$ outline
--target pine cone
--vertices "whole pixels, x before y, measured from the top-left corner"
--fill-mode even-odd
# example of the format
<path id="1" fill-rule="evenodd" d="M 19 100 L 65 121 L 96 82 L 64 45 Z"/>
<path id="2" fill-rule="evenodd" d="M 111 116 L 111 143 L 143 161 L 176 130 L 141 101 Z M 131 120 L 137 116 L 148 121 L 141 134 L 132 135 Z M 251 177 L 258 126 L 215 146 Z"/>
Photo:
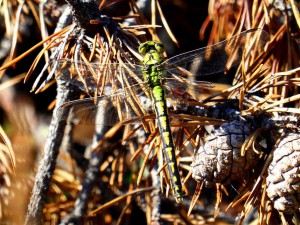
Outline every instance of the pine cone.
<path id="1" fill-rule="evenodd" d="M 204 182 L 205 186 L 209 187 L 216 183 L 227 184 L 234 180 L 245 180 L 246 176 L 246 171 L 253 167 L 257 162 L 256 158 L 257 158 L 256 154 L 250 149 L 247 150 L 244 156 L 241 156 L 241 147 L 245 140 L 252 131 L 252 129 L 247 121 L 235 121 L 223 124 L 207 136 L 205 144 L 199 149 L 194 158 L 192 165 L 192 177 L 199 182 Z"/>
<path id="2" fill-rule="evenodd" d="M 299 171 L 300 163 L 300 133 L 291 133 L 281 141 L 279 145 L 274 151 L 273 159 L 268 169 L 267 184 L 267 194 L 268 196 L 274 204 L 274 208 L 279 211 L 287 214 L 291 214 L 299 209 L 300 195 L 300 175 Z"/>

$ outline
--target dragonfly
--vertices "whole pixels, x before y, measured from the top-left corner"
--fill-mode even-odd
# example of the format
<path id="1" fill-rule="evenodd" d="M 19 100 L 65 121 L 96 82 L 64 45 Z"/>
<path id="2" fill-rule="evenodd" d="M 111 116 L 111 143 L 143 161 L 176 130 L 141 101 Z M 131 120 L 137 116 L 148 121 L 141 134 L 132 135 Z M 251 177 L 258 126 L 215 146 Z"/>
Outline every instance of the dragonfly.
<path id="1" fill-rule="evenodd" d="M 160 135 L 162 144 L 162 148 L 167 167 L 172 192 L 175 199 L 178 203 L 182 202 L 184 195 L 181 182 L 176 158 L 174 142 L 170 126 L 170 117 L 168 111 L 169 107 L 181 102 L 192 95 L 186 93 L 193 93 L 194 96 L 200 95 L 202 88 L 212 88 L 211 84 L 206 82 L 200 81 L 202 76 L 215 74 L 227 70 L 239 64 L 243 56 L 245 47 L 256 36 L 254 46 L 259 47 L 263 46 L 268 36 L 266 32 L 260 29 L 254 29 L 245 31 L 219 43 L 203 48 L 197 49 L 177 55 L 168 59 L 163 55 L 165 51 L 164 45 L 157 41 L 148 41 L 143 43 L 137 48 L 143 59 L 141 63 L 89 63 L 81 61 L 75 62 L 70 60 L 64 59 L 54 62 L 59 65 L 60 77 L 71 83 L 83 87 L 88 92 L 92 92 L 97 99 L 91 97 L 72 101 L 63 104 L 57 110 L 57 118 L 71 122 L 75 119 L 83 121 L 92 121 L 97 124 L 102 124 L 111 126 L 121 121 L 122 122 L 132 118 L 137 118 L 142 124 L 149 111 L 153 110 L 155 115 L 157 125 Z M 99 117 L 99 111 L 103 113 Z"/>

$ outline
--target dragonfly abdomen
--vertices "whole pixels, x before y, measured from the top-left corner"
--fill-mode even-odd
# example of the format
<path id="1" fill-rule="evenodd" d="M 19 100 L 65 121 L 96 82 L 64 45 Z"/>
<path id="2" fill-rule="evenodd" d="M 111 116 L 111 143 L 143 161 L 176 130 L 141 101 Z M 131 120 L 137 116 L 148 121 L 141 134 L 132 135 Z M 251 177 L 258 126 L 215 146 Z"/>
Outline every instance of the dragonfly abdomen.
<path id="1" fill-rule="evenodd" d="M 162 140 L 163 145 L 163 149 L 166 160 L 169 173 L 171 181 L 172 189 L 176 202 L 181 202 L 183 194 L 182 189 L 179 172 L 177 165 L 174 145 L 170 127 L 169 119 L 167 109 L 165 98 L 165 94 L 163 88 L 158 85 L 152 88 L 152 97 L 155 108 L 156 116 Z"/>

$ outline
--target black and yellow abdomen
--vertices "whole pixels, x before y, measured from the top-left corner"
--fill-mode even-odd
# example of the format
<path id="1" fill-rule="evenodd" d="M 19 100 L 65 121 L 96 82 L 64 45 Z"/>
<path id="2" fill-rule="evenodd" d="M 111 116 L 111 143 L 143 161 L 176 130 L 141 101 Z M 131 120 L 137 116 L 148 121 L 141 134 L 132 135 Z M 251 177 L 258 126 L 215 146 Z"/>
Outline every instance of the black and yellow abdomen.
<path id="1" fill-rule="evenodd" d="M 179 172 L 177 165 L 174 144 L 170 127 L 168 113 L 166 104 L 164 91 L 161 86 L 154 86 L 151 90 L 152 98 L 155 109 L 157 121 L 162 140 L 163 149 L 171 182 L 172 189 L 176 202 L 181 202 L 183 194 L 182 189 Z"/>
<path id="2" fill-rule="evenodd" d="M 162 79 L 165 75 L 165 71 L 162 65 L 160 65 L 163 59 L 162 55 L 161 55 L 164 51 L 163 44 L 153 41 L 142 43 L 139 48 L 139 52 L 144 55 L 143 63 L 144 67 L 143 72 L 144 80 L 147 84 L 151 90 L 151 95 L 155 110 L 158 125 L 162 141 L 164 155 L 166 160 L 171 184 L 174 197 L 177 203 L 183 201 L 183 195 L 181 182 L 175 154 L 175 149 L 170 127 L 169 119 L 167 109 L 164 91 L 162 87 Z"/>

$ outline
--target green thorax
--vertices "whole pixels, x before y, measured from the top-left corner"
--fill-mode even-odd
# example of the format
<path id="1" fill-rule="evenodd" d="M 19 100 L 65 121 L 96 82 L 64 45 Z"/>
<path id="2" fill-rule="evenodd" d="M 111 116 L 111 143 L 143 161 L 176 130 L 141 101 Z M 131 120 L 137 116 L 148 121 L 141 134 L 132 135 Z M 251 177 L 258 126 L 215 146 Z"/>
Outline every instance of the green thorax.
<path id="1" fill-rule="evenodd" d="M 144 56 L 143 61 L 144 67 L 143 72 L 144 76 L 144 80 L 148 83 L 150 87 L 161 85 L 160 82 L 160 78 L 164 75 L 163 70 L 164 72 L 164 68 L 161 67 L 160 64 L 164 59 L 165 58 L 161 55 L 165 50 L 163 44 L 155 41 L 149 41 L 142 43 L 139 47 L 139 53 L 140 53 Z"/>

